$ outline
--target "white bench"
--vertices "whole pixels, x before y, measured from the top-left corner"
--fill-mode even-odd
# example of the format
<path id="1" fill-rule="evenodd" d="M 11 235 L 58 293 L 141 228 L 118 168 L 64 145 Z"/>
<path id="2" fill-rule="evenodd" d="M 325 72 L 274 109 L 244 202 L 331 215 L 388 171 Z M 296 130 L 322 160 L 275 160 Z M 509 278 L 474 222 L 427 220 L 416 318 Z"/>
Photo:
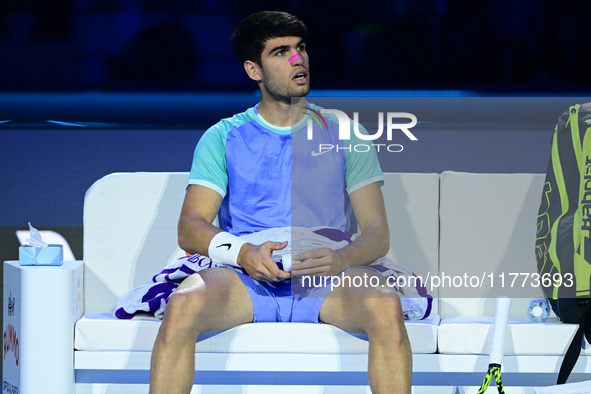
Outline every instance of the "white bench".
<path id="1" fill-rule="evenodd" d="M 168 263 L 184 254 L 177 246 L 176 228 L 188 173 L 132 173 L 109 175 L 96 182 L 87 193 L 84 206 L 84 316 L 76 322 L 73 348 L 75 383 L 65 378 L 70 393 L 85 394 L 147 393 L 151 350 L 160 321 L 116 320 L 110 314 L 117 298 L 132 288 L 142 283 Z M 396 261 L 423 277 L 457 269 L 458 264 L 468 264 L 483 272 L 511 266 L 513 272 L 535 272 L 534 246 L 537 210 L 541 196 L 543 175 L 521 174 L 467 174 L 446 172 L 442 174 L 387 174 L 383 190 L 391 233 L 391 245 Z M 214 336 L 201 338 L 196 345 L 196 368 L 194 393 L 367 393 L 367 342 L 332 326 L 297 323 L 259 323 L 240 326 Z M 494 301 L 485 294 L 469 298 L 448 297 L 434 288 L 433 311 L 427 320 L 406 322 L 413 351 L 413 389 L 415 393 L 475 393 L 487 370 Z M 534 324 L 526 320 L 525 308 L 531 298 L 514 299 L 508 329 L 503 366 L 503 379 L 506 386 L 541 386 L 554 384 L 562 358 L 576 327 L 559 323 L 554 316 L 545 324 Z M 572 373 L 572 380 L 589 380 L 591 351 L 586 349 Z M 531 388 L 509 388 L 507 392 L 534 392 Z"/>

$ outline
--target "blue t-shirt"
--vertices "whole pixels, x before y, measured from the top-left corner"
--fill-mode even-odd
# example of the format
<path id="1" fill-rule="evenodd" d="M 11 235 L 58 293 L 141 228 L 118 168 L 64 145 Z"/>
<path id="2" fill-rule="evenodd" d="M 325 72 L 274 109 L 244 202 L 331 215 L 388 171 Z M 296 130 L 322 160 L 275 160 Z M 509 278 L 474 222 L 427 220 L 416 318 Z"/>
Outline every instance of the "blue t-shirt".
<path id="1" fill-rule="evenodd" d="M 237 236 L 277 227 L 298 226 L 313 227 L 323 225 L 347 231 L 351 215 L 351 209 L 348 194 L 373 182 L 383 183 L 383 175 L 373 146 L 357 138 L 352 131 L 350 140 L 339 140 L 337 118 L 330 114 L 323 115 L 327 124 L 312 121 L 313 139 L 308 139 L 307 129 L 310 116 L 306 115 L 299 123 L 291 127 L 276 127 L 264 120 L 255 106 L 242 113 L 220 121 L 205 132 L 196 148 L 188 183 L 205 186 L 219 193 L 223 198 L 219 216 L 221 229 Z M 367 152 L 351 149 L 359 143 L 371 147 Z M 320 112 L 321 108 L 309 103 L 308 107 Z M 323 151 L 319 150 L 320 144 L 324 144 Z M 360 125 L 361 133 L 367 133 Z M 335 148 L 326 149 L 330 144 Z"/>

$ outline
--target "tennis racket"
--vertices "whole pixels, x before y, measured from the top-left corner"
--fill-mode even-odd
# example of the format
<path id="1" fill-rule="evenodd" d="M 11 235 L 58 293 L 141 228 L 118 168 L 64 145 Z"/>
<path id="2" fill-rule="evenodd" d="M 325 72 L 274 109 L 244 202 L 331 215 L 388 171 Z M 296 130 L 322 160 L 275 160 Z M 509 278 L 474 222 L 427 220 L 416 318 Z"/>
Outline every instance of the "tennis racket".
<path id="1" fill-rule="evenodd" d="M 477 394 L 481 394 L 484 393 L 493 379 L 500 394 L 505 394 L 501 377 L 501 367 L 504 349 L 509 313 L 512 299 L 508 298 L 503 298 L 499 297 L 496 301 L 496 307 L 493 325 L 493 329 L 490 353 L 489 354 L 489 364 L 487 373 L 483 382 Z"/>

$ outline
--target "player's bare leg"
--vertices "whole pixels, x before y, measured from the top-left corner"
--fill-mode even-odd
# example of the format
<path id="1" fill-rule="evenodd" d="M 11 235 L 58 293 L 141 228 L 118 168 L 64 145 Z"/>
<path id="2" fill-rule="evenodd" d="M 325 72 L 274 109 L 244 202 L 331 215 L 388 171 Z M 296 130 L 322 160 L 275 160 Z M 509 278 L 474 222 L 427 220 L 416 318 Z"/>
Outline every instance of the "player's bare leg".
<path id="1" fill-rule="evenodd" d="M 253 320 L 253 308 L 248 291 L 239 277 L 233 271 L 223 268 L 211 268 L 192 275 L 185 279 L 170 298 L 152 352 L 149 394 L 188 394 L 193 384 L 195 369 L 195 345 L 197 337 L 201 333 L 222 331 Z"/>
<path id="2" fill-rule="evenodd" d="M 412 353 L 404 322 L 400 299 L 394 290 L 387 286 L 381 287 L 385 283 L 385 279 L 374 271 L 363 268 L 357 268 L 347 272 L 348 276 L 364 275 L 381 277 L 379 287 L 365 289 L 340 287 L 333 290 L 323 303 L 320 312 L 320 321 L 332 324 L 346 331 L 356 333 L 367 333 L 369 340 L 369 359 L 368 368 L 370 388 L 373 394 L 397 393 L 406 394 L 411 394 L 412 368 Z"/>

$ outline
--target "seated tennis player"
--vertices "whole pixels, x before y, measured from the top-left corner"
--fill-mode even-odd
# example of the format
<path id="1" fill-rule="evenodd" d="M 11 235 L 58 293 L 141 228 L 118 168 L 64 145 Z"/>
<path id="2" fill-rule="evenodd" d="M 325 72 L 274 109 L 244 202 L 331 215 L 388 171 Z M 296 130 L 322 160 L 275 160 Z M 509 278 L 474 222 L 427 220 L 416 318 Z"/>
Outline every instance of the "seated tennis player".
<path id="1" fill-rule="evenodd" d="M 188 277 L 170 297 L 152 353 L 150 385 L 150 394 L 189 394 L 193 383 L 195 367 L 195 345 L 198 334 L 226 330 L 241 324 L 257 322 L 295 322 L 328 323 L 352 333 L 367 333 L 369 340 L 369 383 L 373 393 L 410 393 L 412 362 L 411 348 L 404 323 L 400 299 L 394 290 L 387 286 L 367 287 L 359 298 L 359 289 L 336 287 L 328 297 L 292 298 L 289 287 L 293 278 L 322 275 L 379 276 L 381 284 L 386 279 L 367 266 L 389 251 L 389 232 L 383 198 L 380 187 L 383 179 L 375 151 L 357 155 L 345 149 L 308 150 L 305 157 L 296 158 L 295 135 L 305 135 L 310 110 L 321 111 L 318 107 L 304 100 L 310 89 L 309 57 L 306 51 L 307 28 L 299 19 L 285 12 L 258 12 L 244 19 L 236 28 L 230 40 L 249 78 L 256 82 L 260 90 L 260 103 L 244 112 L 223 120 L 207 130 L 197 145 L 178 227 L 179 246 L 189 253 L 207 255 L 216 261 L 241 267 L 236 270 L 219 267 L 206 269 Z M 273 251 L 285 249 L 289 242 L 268 242 L 258 245 L 245 242 L 239 236 L 267 229 L 294 226 L 293 209 L 298 209 L 309 223 L 345 230 L 351 206 L 361 232 L 355 240 L 341 249 L 317 248 L 294 254 L 291 272 L 281 271 L 272 257 Z M 291 174 L 301 164 L 310 175 L 310 184 L 293 190 Z M 338 133 L 338 123 L 328 122 L 326 132 Z M 329 174 L 326 180 L 319 183 L 312 174 Z M 220 229 L 211 224 L 219 213 Z"/>

